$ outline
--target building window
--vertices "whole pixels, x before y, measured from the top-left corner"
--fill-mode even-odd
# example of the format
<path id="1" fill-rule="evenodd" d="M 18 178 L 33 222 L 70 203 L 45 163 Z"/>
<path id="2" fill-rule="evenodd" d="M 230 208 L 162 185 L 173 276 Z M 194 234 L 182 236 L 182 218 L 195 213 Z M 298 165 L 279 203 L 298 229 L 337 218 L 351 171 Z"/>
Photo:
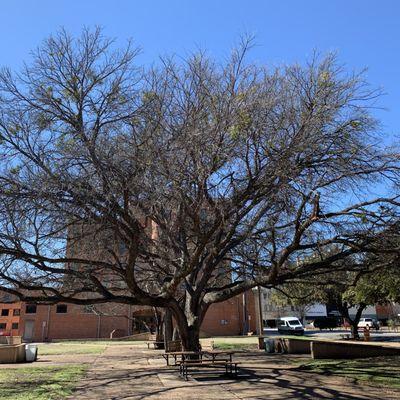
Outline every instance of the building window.
<path id="1" fill-rule="evenodd" d="M 17 323 L 12 323 L 12 329 L 16 329 L 15 330 L 19 328 L 19 324 Z"/>
<path id="2" fill-rule="evenodd" d="M 67 305 L 65 304 L 60 304 L 58 305 L 57 305 L 56 309 L 56 313 L 67 313 Z"/>
<path id="3" fill-rule="evenodd" d="M 1 316 L 8 316 L 9 314 L 9 309 L 2 309 L 1 312 Z"/>
<path id="4" fill-rule="evenodd" d="M 37 306 L 35 305 L 26 305 L 26 308 L 25 313 L 28 314 L 36 314 Z"/>
<path id="5" fill-rule="evenodd" d="M 13 312 L 13 316 L 20 316 L 20 309 L 14 309 Z"/>
<path id="6" fill-rule="evenodd" d="M 0 329 L 4 329 L 5 331 L 6 327 L 6 323 L 0 323 Z"/>

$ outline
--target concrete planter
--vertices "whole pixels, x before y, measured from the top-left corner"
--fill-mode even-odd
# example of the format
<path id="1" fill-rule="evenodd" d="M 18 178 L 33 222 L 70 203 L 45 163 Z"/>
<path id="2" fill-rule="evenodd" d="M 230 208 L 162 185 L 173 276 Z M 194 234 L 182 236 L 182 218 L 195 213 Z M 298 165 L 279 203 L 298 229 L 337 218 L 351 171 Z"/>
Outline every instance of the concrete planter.
<path id="1" fill-rule="evenodd" d="M 7 339 L 7 344 L 12 345 L 18 344 L 22 344 L 22 337 L 20 336 L 8 336 Z"/>
<path id="2" fill-rule="evenodd" d="M 7 338 L 9 337 L 7 336 L 0 336 L 0 345 L 4 344 L 8 344 Z"/>
<path id="3" fill-rule="evenodd" d="M 317 359 L 341 359 L 364 358 L 396 355 L 400 355 L 400 348 L 398 347 L 379 345 L 350 342 L 328 341 L 313 341 L 311 347 L 312 358 Z"/>
<path id="4" fill-rule="evenodd" d="M 311 354 L 311 341 L 293 338 L 280 338 L 275 340 L 275 350 L 277 353 L 300 354 Z"/>
<path id="5" fill-rule="evenodd" d="M 25 362 L 25 345 L 23 344 L 19 344 L 15 345 L 1 345 L 0 348 L 0 363 L 14 363 Z"/>

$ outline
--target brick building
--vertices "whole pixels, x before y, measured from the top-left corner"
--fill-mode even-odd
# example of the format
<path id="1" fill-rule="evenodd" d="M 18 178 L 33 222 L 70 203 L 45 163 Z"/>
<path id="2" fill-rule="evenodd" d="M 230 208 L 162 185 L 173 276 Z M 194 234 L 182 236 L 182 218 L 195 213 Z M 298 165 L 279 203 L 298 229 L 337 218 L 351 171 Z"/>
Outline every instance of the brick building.
<path id="1" fill-rule="evenodd" d="M 0 335 L 23 336 L 25 341 L 48 341 L 60 339 L 106 338 L 127 336 L 146 331 L 146 325 L 141 322 L 151 323 L 154 316 L 152 309 L 148 307 L 109 304 L 100 306 L 96 308 L 71 304 L 39 305 L 5 301 L 0 304 Z M 201 332 L 203 336 L 242 335 L 245 330 L 256 331 L 256 315 L 254 297 L 252 292 L 247 292 L 246 297 L 246 312 L 243 306 L 243 294 L 221 303 L 213 304 L 209 309 L 203 322 Z M 245 320 L 247 320 L 247 328 L 245 328 Z"/>
<path id="2" fill-rule="evenodd" d="M 69 304 L 44 305 L 4 302 L 0 300 L 0 315 L 4 312 L 4 317 L 0 316 L 0 334 L 15 335 L 21 335 L 27 341 L 46 341 L 56 339 L 100 338 L 121 337 L 149 331 L 149 327 L 154 325 L 155 315 L 152 307 L 117 304 L 105 304 L 94 307 Z M 256 317 L 255 304 L 253 292 L 249 291 L 244 295 L 239 295 L 226 301 L 211 305 L 206 314 L 201 329 L 201 334 L 205 336 L 247 334 L 248 331 L 256 331 Z M 98 232 L 95 226 L 81 224 L 70 227 L 66 250 L 69 257 L 78 257 L 89 260 L 91 256 L 97 257 L 102 256 L 105 260 L 110 255 L 103 250 L 107 246 L 111 246 L 115 252 L 123 255 L 124 249 L 110 232 Z M 101 279 L 109 284 L 120 286 L 118 277 L 106 273 L 101 275 Z M 153 223 L 143 221 L 150 236 L 157 236 L 156 228 Z M 73 287 L 73 280 L 65 280 L 63 284 L 67 287 Z M 83 268 L 75 265 L 69 265 L 69 268 Z M 221 274 L 227 279 L 230 274 Z"/>
<path id="3" fill-rule="evenodd" d="M 14 303 L 0 303 L 0 335 L 4 333 L 13 336 L 17 336 L 21 332 L 20 319 L 20 315 L 22 306 L 21 302 L 16 302 Z"/>

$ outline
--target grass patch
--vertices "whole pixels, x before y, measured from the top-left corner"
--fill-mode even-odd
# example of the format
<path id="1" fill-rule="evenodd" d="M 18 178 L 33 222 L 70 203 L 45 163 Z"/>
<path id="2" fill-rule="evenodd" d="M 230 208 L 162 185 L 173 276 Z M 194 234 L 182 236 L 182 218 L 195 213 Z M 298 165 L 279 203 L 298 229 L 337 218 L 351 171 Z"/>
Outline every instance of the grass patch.
<path id="1" fill-rule="evenodd" d="M 214 342 L 215 349 L 222 350 L 256 350 L 258 347 L 258 336 L 244 336 L 242 337 L 221 337 L 211 338 Z"/>
<path id="2" fill-rule="evenodd" d="M 85 344 L 59 343 L 55 344 L 38 344 L 38 355 L 54 355 L 77 354 L 100 354 L 104 352 L 106 345 L 104 344 Z"/>
<path id="3" fill-rule="evenodd" d="M 0 378 L 0 400 L 61 400 L 71 395 L 73 390 L 77 383 L 84 375 L 87 367 L 80 365 L 69 365 L 57 367 L 28 367 L 8 369 L 1 369 Z"/>
<path id="4" fill-rule="evenodd" d="M 65 341 L 55 342 L 44 344 L 38 344 L 38 355 L 52 355 L 75 354 L 102 354 L 107 346 L 118 346 L 123 345 L 128 346 L 143 345 L 147 342 L 141 341 L 114 341 L 106 340 L 102 341 L 88 340 L 83 340 L 79 341 Z"/>
<path id="5" fill-rule="evenodd" d="M 235 343 L 218 343 L 220 344 L 215 344 L 215 349 L 222 350 L 254 350 L 258 349 L 257 344 Z"/>
<path id="6" fill-rule="evenodd" d="M 353 379 L 356 383 L 368 383 L 377 386 L 396 388 L 400 388 L 400 377 L 399 373 L 400 367 L 400 356 L 393 356 L 391 357 L 379 357 L 359 359 L 343 360 L 315 360 L 305 359 L 294 361 L 301 364 L 297 367 L 301 370 L 305 370 L 330 375 L 335 375 Z"/>
<path id="7" fill-rule="evenodd" d="M 102 341 L 90 340 L 83 340 L 79 341 L 65 341 L 55 342 L 44 344 L 38 344 L 38 355 L 52 355 L 75 354 L 102 354 L 107 346 L 118 346 L 123 345 L 128 346 L 143 345 L 147 342 L 141 341 L 114 341 L 106 340 Z"/>
<path id="8" fill-rule="evenodd" d="M 106 340 L 57 340 L 50 343 L 53 345 L 78 345 L 76 344 L 83 345 L 104 345 L 108 346 L 129 345 L 129 346 L 142 345 L 146 344 L 146 341 L 130 341 L 126 340 L 124 341 L 110 340 L 104 339 Z"/>

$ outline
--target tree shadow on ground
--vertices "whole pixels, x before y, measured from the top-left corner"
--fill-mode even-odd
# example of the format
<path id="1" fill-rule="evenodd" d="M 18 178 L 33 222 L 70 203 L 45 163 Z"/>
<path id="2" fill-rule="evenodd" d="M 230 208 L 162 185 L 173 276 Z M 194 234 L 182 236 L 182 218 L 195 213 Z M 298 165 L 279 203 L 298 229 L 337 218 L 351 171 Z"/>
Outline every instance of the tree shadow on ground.
<path id="1" fill-rule="evenodd" d="M 316 374 L 305 373 L 296 375 L 296 371 L 279 368 L 241 368 L 238 379 L 234 379 L 218 373 L 200 374 L 193 372 L 189 381 L 187 382 L 178 378 L 178 372 L 176 368 L 140 368 L 133 370 L 123 370 L 111 371 L 100 380 L 97 374 L 92 382 L 87 382 L 87 393 L 94 392 L 98 393 L 107 387 L 112 389 L 113 386 L 127 388 L 123 393 L 116 393 L 111 398 L 115 400 L 165 398 L 196 399 L 243 398 L 278 400 L 297 399 L 321 399 L 354 400 L 382 398 L 359 386 L 350 383 L 346 384 L 340 380 L 333 385 L 327 385 L 326 381 Z M 172 381 L 170 385 L 164 387 L 159 378 L 159 374 L 170 377 Z"/>

